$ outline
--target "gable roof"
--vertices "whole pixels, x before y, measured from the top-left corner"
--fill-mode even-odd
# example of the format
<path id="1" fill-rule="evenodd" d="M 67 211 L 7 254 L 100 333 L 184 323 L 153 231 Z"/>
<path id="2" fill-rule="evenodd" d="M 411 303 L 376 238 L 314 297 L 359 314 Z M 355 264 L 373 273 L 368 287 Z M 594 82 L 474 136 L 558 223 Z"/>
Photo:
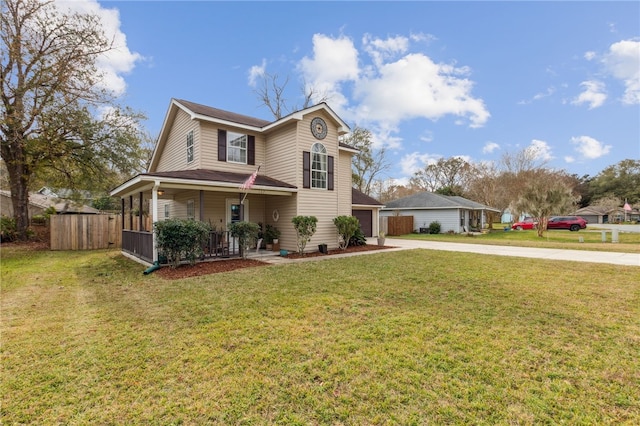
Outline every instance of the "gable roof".
<path id="1" fill-rule="evenodd" d="M 334 121 L 338 129 L 338 134 L 343 135 L 349 132 L 349 126 L 324 102 L 292 113 L 275 121 L 270 121 L 231 112 L 180 99 L 172 99 L 165 117 L 149 166 L 148 170 L 154 170 L 159 160 L 159 154 L 164 148 L 172 124 L 178 111 L 181 110 L 189 114 L 192 120 L 200 120 L 233 127 L 256 133 L 264 133 L 269 132 L 293 121 L 300 121 L 307 115 L 321 110 L 328 114 Z M 340 142 L 339 147 L 350 151 L 357 152 L 356 148 Z"/>
<path id="2" fill-rule="evenodd" d="M 355 188 L 352 188 L 352 205 L 370 206 L 374 206 L 383 207 L 384 205 L 377 200 L 371 197 Z"/>
<path id="3" fill-rule="evenodd" d="M 455 209 L 488 210 L 500 212 L 500 210 L 493 208 L 459 196 L 449 196 L 428 192 L 422 192 L 398 199 L 393 201 L 387 202 L 383 210 L 400 209 Z"/>

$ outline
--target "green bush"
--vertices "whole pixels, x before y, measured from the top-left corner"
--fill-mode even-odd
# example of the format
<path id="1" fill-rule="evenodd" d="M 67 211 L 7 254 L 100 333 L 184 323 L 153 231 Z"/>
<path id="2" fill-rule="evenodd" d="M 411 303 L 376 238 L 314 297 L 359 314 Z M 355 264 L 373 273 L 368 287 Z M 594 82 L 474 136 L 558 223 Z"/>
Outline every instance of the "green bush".
<path id="1" fill-rule="evenodd" d="M 199 221 L 180 219 L 169 219 L 154 223 L 156 235 L 157 247 L 166 257 L 168 262 L 175 268 L 179 265 L 181 260 L 185 259 L 191 264 L 195 263 L 196 259 L 203 255 L 203 247 L 206 243 L 209 237 L 210 227 L 208 223 Z"/>
<path id="2" fill-rule="evenodd" d="M 367 244 L 367 240 L 366 237 L 363 232 L 359 227 L 354 234 L 350 239 L 349 242 L 349 246 L 362 246 Z"/>
<path id="3" fill-rule="evenodd" d="M 441 231 L 441 225 L 438 221 L 434 221 L 429 224 L 429 233 L 432 234 L 439 234 Z"/>
<path id="4" fill-rule="evenodd" d="M 256 242 L 258 238 L 258 234 L 260 230 L 260 226 L 256 223 L 244 221 L 239 221 L 241 222 L 229 223 L 228 228 L 232 237 L 238 238 L 240 248 L 243 257 L 246 258 L 250 246 Z"/>
<path id="5" fill-rule="evenodd" d="M 271 244 L 273 243 L 275 239 L 279 239 L 281 233 L 279 229 L 276 227 L 269 224 L 268 225 L 267 223 L 266 228 L 264 235 L 266 242 L 266 243 Z"/>
<path id="6" fill-rule="evenodd" d="M 311 241 L 311 237 L 315 234 L 317 226 L 317 218 L 314 216 L 296 216 L 292 218 L 292 222 L 296 231 L 298 252 L 303 255 L 307 242 Z"/>
<path id="7" fill-rule="evenodd" d="M 339 245 L 340 249 L 345 250 L 349 244 L 351 238 L 360 227 L 359 221 L 356 217 L 344 215 L 333 218 L 333 222 L 337 229 L 338 235 L 340 236 Z"/>
<path id="8" fill-rule="evenodd" d="M 17 236 L 17 231 L 16 222 L 14 218 L 5 216 L 0 217 L 0 242 L 11 242 L 16 240 Z"/>

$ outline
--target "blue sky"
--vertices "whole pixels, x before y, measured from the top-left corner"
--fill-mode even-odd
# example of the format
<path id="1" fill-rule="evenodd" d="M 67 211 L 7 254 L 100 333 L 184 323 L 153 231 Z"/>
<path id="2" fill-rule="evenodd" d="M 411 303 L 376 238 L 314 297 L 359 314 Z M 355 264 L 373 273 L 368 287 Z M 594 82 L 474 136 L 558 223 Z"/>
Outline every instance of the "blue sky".
<path id="1" fill-rule="evenodd" d="M 113 70 L 113 87 L 122 94 L 122 102 L 147 114 L 146 129 L 155 137 L 159 132 L 171 98 L 179 98 L 268 120 L 274 118 L 258 99 L 254 87 L 261 73 L 278 74 L 283 82 L 288 76 L 287 97 L 290 106 L 302 105 L 301 88 L 304 81 L 328 99 L 328 104 L 351 126 L 363 126 L 374 132 L 376 146 L 386 146 L 391 167 L 385 177 L 405 181 L 417 170 L 442 157 L 461 156 L 470 161 L 497 161 L 505 153 L 531 148 L 553 168 L 592 176 L 625 158 L 640 159 L 640 2 L 193 2 L 130 2 L 77 0 L 100 10 L 108 27 L 114 30 L 119 48 L 107 61 Z"/>

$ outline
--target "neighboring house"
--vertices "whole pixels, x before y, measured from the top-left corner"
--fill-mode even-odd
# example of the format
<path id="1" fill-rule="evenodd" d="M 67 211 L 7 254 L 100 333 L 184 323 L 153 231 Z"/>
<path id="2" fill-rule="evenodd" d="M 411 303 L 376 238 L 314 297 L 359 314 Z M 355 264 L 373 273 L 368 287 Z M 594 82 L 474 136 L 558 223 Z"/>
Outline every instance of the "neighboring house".
<path id="1" fill-rule="evenodd" d="M 627 220 L 632 221 L 636 221 L 640 220 L 640 211 L 637 209 L 632 209 L 626 212 L 622 207 L 618 207 L 612 208 L 600 206 L 587 206 L 577 210 L 574 214 L 583 218 L 590 224 L 600 224 L 621 222 Z"/>
<path id="2" fill-rule="evenodd" d="M 439 222 L 441 226 L 441 232 L 445 233 L 451 231 L 458 233 L 468 232 L 473 229 L 479 229 L 484 228 L 486 221 L 486 212 L 491 211 L 499 214 L 500 210 L 457 196 L 448 196 L 427 192 L 422 192 L 406 197 L 388 202 L 380 212 L 380 216 L 413 216 L 414 230 L 419 231 L 420 228 L 428 228 L 430 224 L 435 221 Z"/>
<path id="3" fill-rule="evenodd" d="M 340 142 L 339 138 L 350 130 L 347 125 L 325 102 L 293 113 L 275 121 L 262 120 L 182 100 L 172 98 L 147 172 L 128 180 L 112 191 L 111 195 L 121 197 L 123 217 L 123 251 L 148 261 L 158 259 L 154 236 L 150 228 L 142 232 L 132 232 L 132 211 L 135 205 L 141 205 L 150 216 L 152 223 L 169 218 L 190 218 L 210 223 L 220 230 L 227 230 L 227 224 L 242 220 L 274 226 L 280 230 L 280 249 L 297 250 L 296 233 L 291 221 L 294 216 L 315 216 L 318 220 L 316 233 L 307 245 L 310 249 L 324 242 L 330 247 L 338 247 L 338 237 L 332 218 L 352 214 L 352 182 L 351 159 L 356 149 Z M 251 189 L 243 190 L 240 186 L 260 167 Z"/>
<path id="4" fill-rule="evenodd" d="M 40 192 L 29 193 L 29 218 L 33 218 L 34 216 L 43 214 L 46 209 L 50 207 L 54 207 L 57 214 L 99 214 L 98 210 L 92 207 L 83 204 L 79 204 L 71 200 L 63 199 L 53 195 L 47 195 Z M 4 216 L 12 217 L 14 214 L 10 191 L 0 190 L 0 213 Z"/>
<path id="5" fill-rule="evenodd" d="M 385 206 L 375 199 L 352 187 L 352 215 L 358 219 L 360 223 L 360 228 L 366 237 L 378 236 L 378 230 L 380 210 Z"/>

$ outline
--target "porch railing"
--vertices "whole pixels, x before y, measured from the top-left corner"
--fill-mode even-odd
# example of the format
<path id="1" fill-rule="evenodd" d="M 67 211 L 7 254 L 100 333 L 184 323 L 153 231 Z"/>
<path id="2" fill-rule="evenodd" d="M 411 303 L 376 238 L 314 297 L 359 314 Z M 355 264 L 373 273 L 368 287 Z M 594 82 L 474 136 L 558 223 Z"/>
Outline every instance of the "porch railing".
<path id="1" fill-rule="evenodd" d="M 153 262 L 153 232 L 126 230 L 122 230 L 122 250 L 134 256 L 149 262 Z"/>
<path id="2" fill-rule="evenodd" d="M 122 250 L 136 257 L 149 262 L 153 262 L 153 232 L 128 230 L 122 230 Z M 240 256 L 240 249 L 237 240 L 231 236 L 229 231 L 211 231 L 208 240 L 203 249 L 205 257 L 219 257 L 223 258 Z"/>

